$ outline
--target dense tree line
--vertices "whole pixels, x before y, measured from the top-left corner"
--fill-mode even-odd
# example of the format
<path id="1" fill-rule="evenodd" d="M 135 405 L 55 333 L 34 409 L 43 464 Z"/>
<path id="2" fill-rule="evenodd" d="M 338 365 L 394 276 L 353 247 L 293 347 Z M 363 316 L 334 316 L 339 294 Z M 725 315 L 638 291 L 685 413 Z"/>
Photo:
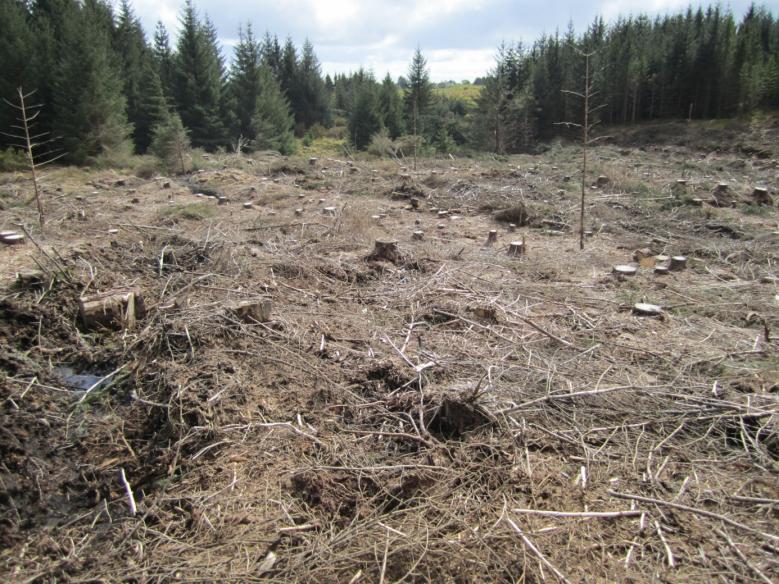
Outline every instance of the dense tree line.
<path id="1" fill-rule="evenodd" d="M 567 131 L 562 123 L 581 120 L 581 100 L 564 90 L 581 91 L 584 74 L 583 52 L 594 53 L 591 60 L 601 120 L 607 123 L 631 123 L 650 119 L 726 117 L 779 106 L 779 22 L 769 11 L 752 6 L 738 23 L 730 12 L 714 7 L 649 19 L 645 16 L 622 18 L 608 25 L 599 17 L 579 36 L 570 25 L 564 34 L 545 35 L 531 45 L 505 44 L 498 48 L 494 70 L 475 81 L 482 89 L 475 105 L 436 93 L 422 51 L 416 50 L 406 74 L 395 81 L 388 75 L 379 81 L 370 70 L 324 77 L 311 42 L 298 47 L 267 32 L 258 38 L 249 23 L 242 27 L 229 65 L 221 50 L 214 25 L 187 0 L 181 11 L 175 45 L 161 22 L 148 40 L 128 0 L 122 0 L 115 11 L 109 0 L 0 0 L 0 96 L 12 100 L 17 86 L 37 90 L 35 100 L 44 105 L 38 127 L 58 137 L 71 162 L 82 163 L 100 156 L 152 150 L 171 157 L 177 150 L 176 136 L 206 149 L 227 148 L 294 150 L 297 137 L 308 137 L 334 125 L 345 128 L 345 137 L 355 148 L 368 148 L 378 137 L 386 143 L 443 152 L 462 147 L 510 153 L 529 149 L 539 140 Z M 13 124 L 14 109 L 0 103 L 0 129 Z"/>
<path id="2" fill-rule="evenodd" d="M 190 0 L 183 5 L 175 47 L 161 22 L 149 42 L 128 0 L 122 0 L 116 12 L 108 0 L 0 0 L 0 96 L 11 100 L 18 86 L 37 90 L 35 99 L 44 105 L 39 126 L 59 138 L 70 162 L 82 163 L 111 153 L 144 152 L 152 145 L 157 128 L 185 128 L 193 145 L 210 149 L 240 144 L 243 148 L 273 148 L 288 154 L 294 149 L 294 132 L 302 133 L 312 125 L 330 123 L 330 101 L 313 46 L 307 41 L 299 52 L 290 39 L 282 46 L 276 37 L 256 38 L 249 24 L 239 32 L 240 40 L 229 67 L 221 50 L 214 25 L 207 17 L 201 17 Z M 12 123 L 14 110 L 4 102 L 0 108 L 0 126 L 7 129 Z M 0 136 L 0 147 L 7 144 Z"/>
<path id="3" fill-rule="evenodd" d="M 496 66 L 481 82 L 484 86 L 471 121 L 473 146 L 500 152 L 522 150 L 538 138 L 547 138 L 565 130 L 561 123 L 581 120 L 581 100 L 564 90 L 581 91 L 583 84 L 584 53 L 592 53 L 592 66 L 602 122 L 614 124 L 656 119 L 726 117 L 748 113 L 758 108 L 779 108 L 779 21 L 769 12 L 753 5 L 737 24 L 731 12 L 714 7 L 651 19 L 645 16 L 622 18 L 608 26 L 599 18 L 579 37 L 570 26 L 564 35 L 544 36 L 529 47 L 520 43 L 499 47 Z"/>

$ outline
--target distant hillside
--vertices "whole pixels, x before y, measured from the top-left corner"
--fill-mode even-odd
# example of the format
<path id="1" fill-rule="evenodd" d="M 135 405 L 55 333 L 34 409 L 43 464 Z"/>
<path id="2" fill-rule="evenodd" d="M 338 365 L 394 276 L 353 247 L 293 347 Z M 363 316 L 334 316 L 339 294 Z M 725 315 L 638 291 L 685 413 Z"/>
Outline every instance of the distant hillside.
<path id="1" fill-rule="evenodd" d="M 479 85 L 461 83 L 444 87 L 437 87 L 433 90 L 436 95 L 440 95 L 452 99 L 457 99 L 462 100 L 471 105 L 475 105 L 477 99 L 481 92 L 483 86 Z"/>

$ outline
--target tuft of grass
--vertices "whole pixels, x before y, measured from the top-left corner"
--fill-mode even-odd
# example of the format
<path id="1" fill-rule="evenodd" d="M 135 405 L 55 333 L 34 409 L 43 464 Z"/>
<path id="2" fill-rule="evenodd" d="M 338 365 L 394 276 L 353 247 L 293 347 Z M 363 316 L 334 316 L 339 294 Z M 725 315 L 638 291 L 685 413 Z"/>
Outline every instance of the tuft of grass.
<path id="1" fill-rule="evenodd" d="M 769 214 L 770 207 L 758 205 L 753 205 L 749 204 L 743 208 L 743 212 L 746 214 L 759 216 L 764 217 Z"/>
<path id="2" fill-rule="evenodd" d="M 181 220 L 191 220 L 198 221 L 210 218 L 216 215 L 216 209 L 212 204 L 197 202 L 199 203 L 175 204 L 160 210 L 159 214 L 160 218 L 176 221 Z"/>
<path id="3" fill-rule="evenodd" d="M 330 157 L 343 155 L 343 149 L 346 142 L 344 138 L 335 137 L 327 135 L 315 138 L 307 145 L 302 145 L 299 149 L 299 155 L 305 157 Z"/>

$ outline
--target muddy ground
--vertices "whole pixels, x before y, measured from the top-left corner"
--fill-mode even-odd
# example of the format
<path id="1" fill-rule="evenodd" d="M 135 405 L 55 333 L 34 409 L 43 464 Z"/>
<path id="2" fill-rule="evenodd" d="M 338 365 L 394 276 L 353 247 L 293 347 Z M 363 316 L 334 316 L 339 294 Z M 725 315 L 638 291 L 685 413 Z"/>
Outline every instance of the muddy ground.
<path id="1" fill-rule="evenodd" d="M 779 161 L 779 124 L 722 134 L 720 126 L 651 127 L 653 143 L 634 130 L 594 149 L 587 191 L 585 249 L 578 250 L 578 148 L 555 143 L 542 155 L 421 160 L 416 170 L 402 161 L 212 155 L 209 167 L 190 176 L 140 178 L 128 172 L 51 167 L 42 176 L 47 223 L 41 234 L 26 175 L 0 175 L 0 230 L 26 228 L 31 237 L 22 245 L 0 247 L 0 390 L 0 577 L 7 582 L 254 582 L 606 582 L 767 582 L 779 580 L 779 393 Z M 139 288 L 146 310 L 132 329 L 86 327 L 79 317 L 79 298 L 127 287 Z M 651 265 L 655 255 L 687 256 L 686 269 L 659 276 Z M 235 305 L 244 300 L 273 302 L 266 321 L 242 317 Z M 648 254 L 633 277 L 616 277 L 611 270 Z M 397 255 L 375 257 L 375 240 L 397 240 Z M 638 301 L 663 307 L 656 318 L 633 313 Z M 774 205 L 757 205 L 751 192 L 765 185 Z M 510 256 L 508 244 L 523 240 L 526 255 Z"/>

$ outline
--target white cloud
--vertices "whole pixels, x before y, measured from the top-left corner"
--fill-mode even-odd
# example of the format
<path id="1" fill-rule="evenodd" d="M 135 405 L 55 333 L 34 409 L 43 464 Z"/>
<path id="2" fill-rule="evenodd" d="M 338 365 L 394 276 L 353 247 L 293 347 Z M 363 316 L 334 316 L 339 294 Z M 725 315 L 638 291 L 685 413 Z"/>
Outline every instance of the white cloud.
<path id="1" fill-rule="evenodd" d="M 180 11 L 181 3 L 177 0 L 134 0 L 133 4 L 135 12 L 143 21 L 146 34 L 149 39 L 153 38 L 155 24 L 158 20 L 162 22 L 170 34 L 173 36 L 178 28 L 178 18 Z"/>

